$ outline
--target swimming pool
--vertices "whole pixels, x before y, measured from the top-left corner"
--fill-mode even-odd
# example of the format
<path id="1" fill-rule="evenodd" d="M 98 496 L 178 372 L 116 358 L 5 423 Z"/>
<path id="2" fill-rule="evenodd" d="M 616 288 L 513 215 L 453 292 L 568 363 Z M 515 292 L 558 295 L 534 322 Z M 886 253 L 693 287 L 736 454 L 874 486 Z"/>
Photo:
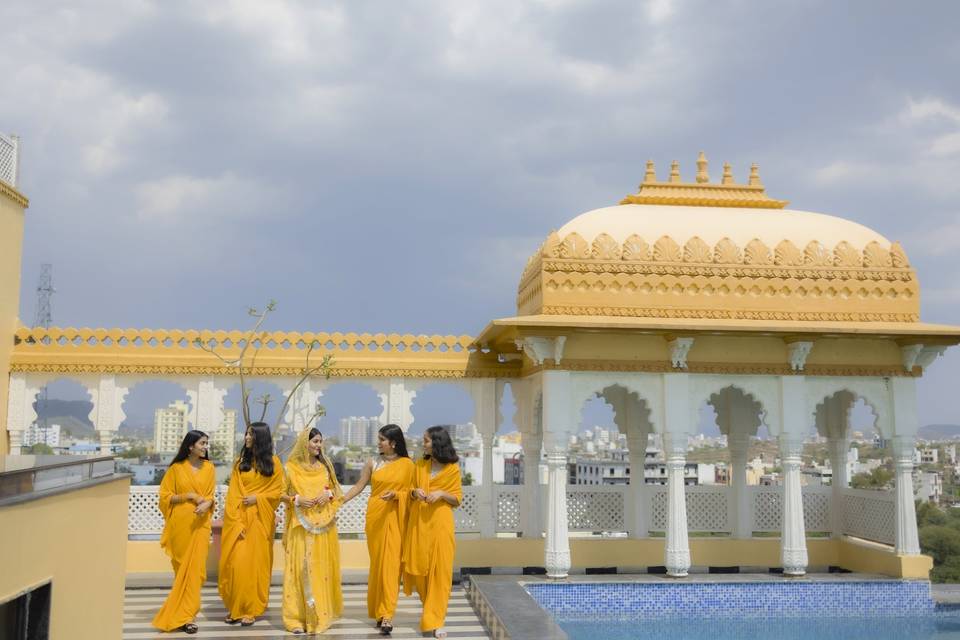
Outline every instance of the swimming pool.
<path id="1" fill-rule="evenodd" d="M 539 605 L 549 612 L 571 640 L 609 640 L 682 638 L 694 640 L 758 639 L 808 640 L 812 638 L 840 638 L 852 640 L 890 640 L 902 638 L 960 639 L 960 609 L 937 609 L 930 594 L 930 584 L 924 581 L 880 580 L 857 581 L 831 580 L 824 581 L 783 579 L 778 581 L 698 582 L 662 581 L 658 582 L 526 583 L 523 587 Z"/>

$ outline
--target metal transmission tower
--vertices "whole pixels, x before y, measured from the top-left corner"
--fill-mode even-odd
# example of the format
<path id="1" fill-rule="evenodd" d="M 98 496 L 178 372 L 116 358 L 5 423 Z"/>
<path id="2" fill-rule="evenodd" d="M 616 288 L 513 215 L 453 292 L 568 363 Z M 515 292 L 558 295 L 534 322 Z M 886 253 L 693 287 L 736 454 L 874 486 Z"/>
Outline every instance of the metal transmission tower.
<path id="1" fill-rule="evenodd" d="M 52 264 L 42 264 L 37 289 L 37 306 L 34 327 L 50 328 L 52 321 L 51 297 L 55 290 L 52 285 Z M 48 397 L 47 387 L 45 385 L 39 394 L 36 411 L 40 414 L 45 407 Z M 38 418 L 38 423 L 42 426 L 46 426 L 46 417 Z"/>

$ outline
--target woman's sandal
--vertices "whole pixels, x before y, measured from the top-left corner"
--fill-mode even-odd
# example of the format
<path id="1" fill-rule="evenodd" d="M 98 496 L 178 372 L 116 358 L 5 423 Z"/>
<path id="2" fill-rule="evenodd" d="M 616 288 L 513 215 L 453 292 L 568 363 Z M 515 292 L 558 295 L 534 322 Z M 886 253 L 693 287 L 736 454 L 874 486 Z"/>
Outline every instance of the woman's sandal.
<path id="1" fill-rule="evenodd" d="M 381 635 L 389 635 L 393 632 L 393 627 L 392 620 L 384 618 L 380 622 L 380 631 Z"/>
<path id="2" fill-rule="evenodd" d="M 255 618 L 244 618 L 240 620 L 240 623 L 242 627 L 246 627 L 253 626 L 255 622 Z"/>
<path id="3" fill-rule="evenodd" d="M 383 618 L 382 620 L 382 618 L 378 618 L 376 622 L 375 628 L 376 627 L 378 630 L 381 626 Z"/>
<path id="4" fill-rule="evenodd" d="M 229 625 L 234 625 L 240 623 L 240 619 L 238 618 L 231 618 L 229 614 L 224 618 L 224 622 Z"/>
<path id="5" fill-rule="evenodd" d="M 305 630 L 301 628 L 296 628 L 291 631 L 292 634 L 297 635 L 301 635 L 305 633 Z"/>
<path id="6" fill-rule="evenodd" d="M 440 627 L 442 628 L 435 629 L 433 633 L 433 637 L 436 638 L 447 638 L 447 632 L 444 628 Z"/>
<path id="7" fill-rule="evenodd" d="M 198 626 L 193 623 L 186 623 L 180 627 L 180 630 L 187 634 L 196 634 L 198 631 Z"/>

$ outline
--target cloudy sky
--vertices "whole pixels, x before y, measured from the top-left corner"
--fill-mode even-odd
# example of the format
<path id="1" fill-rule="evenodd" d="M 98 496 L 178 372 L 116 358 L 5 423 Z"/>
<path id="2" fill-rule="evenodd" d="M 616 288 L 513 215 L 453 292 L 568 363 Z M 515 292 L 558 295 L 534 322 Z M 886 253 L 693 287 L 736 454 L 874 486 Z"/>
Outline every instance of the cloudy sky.
<path id="1" fill-rule="evenodd" d="M 923 284 L 923 320 L 960 324 L 960 285 L 956 280 L 960 242 L 960 58 L 960 4 L 953 2 L 670 2 L 274 2 L 78 1 L 7 0 L 0 7 L 5 33 L 0 129 L 22 136 L 21 189 L 29 197 L 20 316 L 32 322 L 39 264 L 54 263 L 54 321 L 58 325 L 184 328 L 243 328 L 245 306 L 278 299 L 274 328 L 476 334 L 491 318 L 513 314 L 516 283 L 526 258 L 548 233 L 579 213 L 615 202 L 638 184 L 648 157 L 664 172 L 673 158 L 689 180 L 699 149 L 715 162 L 730 161 L 742 181 L 750 162 L 758 162 L 769 192 L 795 208 L 841 214 L 903 242 Z M 954 383 L 960 372 L 960 349 L 937 362 L 921 384 L 921 423 L 960 422 Z"/>

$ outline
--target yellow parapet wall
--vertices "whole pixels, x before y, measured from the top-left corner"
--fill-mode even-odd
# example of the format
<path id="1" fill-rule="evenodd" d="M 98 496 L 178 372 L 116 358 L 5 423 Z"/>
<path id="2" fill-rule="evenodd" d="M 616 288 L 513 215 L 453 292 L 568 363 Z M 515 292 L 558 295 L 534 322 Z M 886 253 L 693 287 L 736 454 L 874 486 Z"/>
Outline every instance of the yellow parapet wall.
<path id="1" fill-rule="evenodd" d="M 859 541 L 827 539 L 808 539 L 809 566 L 814 567 L 838 566 L 855 572 L 885 575 L 898 578 L 927 579 L 933 561 L 928 556 L 897 556 L 887 546 Z M 570 541 L 572 562 L 575 570 L 590 567 L 642 568 L 664 564 L 664 542 L 662 538 L 626 539 L 575 538 Z M 479 567 L 516 568 L 544 565 L 544 539 L 520 538 L 458 539 L 455 561 L 455 567 Z M 693 565 L 697 567 L 730 566 L 780 567 L 780 540 L 775 538 L 743 539 L 721 538 L 690 538 L 690 548 Z M 127 570 L 128 574 L 163 576 L 170 573 L 170 565 L 156 541 L 129 541 L 127 547 Z M 341 540 L 341 566 L 344 571 L 367 571 L 369 563 L 365 540 Z M 275 544 L 274 571 L 283 571 L 283 552 L 279 540 Z M 212 545 L 207 569 L 212 577 L 216 573 L 217 549 Z"/>
<path id="2" fill-rule="evenodd" d="M 24 211 L 28 203 L 24 196 L 8 185 L 0 181 L 0 370 L 3 374 L 0 380 L 0 438 L 0 456 L 9 451 L 6 434 L 8 384 L 6 375 L 10 368 L 13 345 L 12 335 L 17 326 L 21 275 L 21 261 L 24 224 Z"/>
<path id="3" fill-rule="evenodd" d="M 124 590 L 124 542 L 126 538 L 129 477 L 121 477 L 95 485 L 0 508 L 0 601 L 6 601 L 48 581 L 52 583 L 50 637 L 56 639 L 85 640 L 117 640 L 121 639 Z"/>

